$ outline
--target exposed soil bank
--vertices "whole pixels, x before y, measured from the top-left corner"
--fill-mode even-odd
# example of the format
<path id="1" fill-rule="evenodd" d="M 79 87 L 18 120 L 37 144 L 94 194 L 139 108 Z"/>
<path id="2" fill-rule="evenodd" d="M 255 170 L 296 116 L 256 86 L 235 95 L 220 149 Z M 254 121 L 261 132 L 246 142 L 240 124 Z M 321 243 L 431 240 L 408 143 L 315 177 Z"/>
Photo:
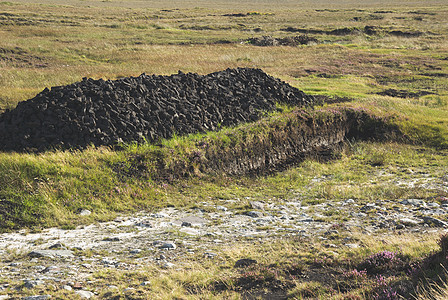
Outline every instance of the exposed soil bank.
<path id="1" fill-rule="evenodd" d="M 302 161 L 308 157 L 331 158 L 338 152 L 345 141 L 353 139 L 372 140 L 383 140 L 395 137 L 402 136 L 397 126 L 393 124 L 386 119 L 377 117 L 364 110 L 359 109 L 338 107 L 329 109 L 315 110 L 298 110 L 275 117 L 248 124 L 236 129 L 231 129 L 219 135 L 207 136 L 196 141 L 188 150 L 180 155 L 175 147 L 161 146 L 159 150 L 144 151 L 130 158 L 129 162 L 115 166 L 116 171 L 125 176 L 144 176 L 167 181 L 190 176 L 197 176 L 203 173 L 214 174 L 240 175 L 249 174 L 263 174 L 278 170 Z"/>

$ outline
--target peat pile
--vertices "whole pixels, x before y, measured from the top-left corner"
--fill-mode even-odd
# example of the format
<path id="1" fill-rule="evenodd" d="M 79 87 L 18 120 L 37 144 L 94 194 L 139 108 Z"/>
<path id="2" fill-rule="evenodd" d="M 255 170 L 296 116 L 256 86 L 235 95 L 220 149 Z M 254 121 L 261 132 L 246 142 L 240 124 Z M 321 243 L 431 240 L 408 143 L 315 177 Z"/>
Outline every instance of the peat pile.
<path id="1" fill-rule="evenodd" d="M 264 112 L 276 110 L 276 103 L 299 106 L 313 105 L 313 97 L 265 73 L 261 69 L 239 68 L 226 70 L 205 75 L 179 73 L 171 76 L 143 75 L 111 81 L 87 79 L 70 85 L 46 89 L 30 100 L 19 103 L 17 107 L 0 115 L 0 150 L 13 151 L 40 151 L 51 148 L 84 148 L 90 145 L 112 145 L 122 142 L 142 141 L 146 140 L 152 142 L 177 135 L 217 130 L 222 126 L 229 126 L 260 119 Z"/>

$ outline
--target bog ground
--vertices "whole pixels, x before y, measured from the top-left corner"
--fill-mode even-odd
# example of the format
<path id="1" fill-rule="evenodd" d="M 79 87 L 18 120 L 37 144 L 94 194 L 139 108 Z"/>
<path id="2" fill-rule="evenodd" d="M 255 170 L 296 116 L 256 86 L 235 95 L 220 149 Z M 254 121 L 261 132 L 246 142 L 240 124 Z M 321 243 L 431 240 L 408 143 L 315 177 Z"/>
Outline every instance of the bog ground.
<path id="1" fill-rule="evenodd" d="M 172 1 L 26 1 L 0 2 L 0 113 L 16 108 L 18 103 L 34 97 L 46 88 L 69 85 L 87 78 L 126 82 L 130 76 L 196 73 L 203 75 L 231 68 L 257 68 L 314 97 L 315 107 L 299 107 L 286 103 L 270 103 L 269 110 L 255 110 L 257 118 L 235 124 L 212 123 L 214 128 L 186 131 L 191 135 L 171 134 L 169 139 L 140 140 L 110 147 L 86 140 L 80 150 L 55 144 L 51 147 L 26 150 L 0 145 L 0 248 L 0 299 L 447 299 L 446 275 L 448 240 L 448 112 L 448 7 L 444 1 L 290 1 L 272 2 Z M 30 114 L 25 120 L 39 120 L 32 132 L 42 124 L 57 124 Z M 55 108 L 66 96 L 53 97 Z M 20 137 L 7 138 L 19 146 Z M 77 115 L 75 123 L 86 121 Z"/>

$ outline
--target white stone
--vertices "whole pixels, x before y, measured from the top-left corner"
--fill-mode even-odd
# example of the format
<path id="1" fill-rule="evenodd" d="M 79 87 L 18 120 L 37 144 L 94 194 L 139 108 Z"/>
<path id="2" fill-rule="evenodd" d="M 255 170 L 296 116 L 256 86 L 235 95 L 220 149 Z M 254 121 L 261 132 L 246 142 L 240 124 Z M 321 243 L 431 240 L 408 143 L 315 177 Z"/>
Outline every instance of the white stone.
<path id="1" fill-rule="evenodd" d="M 94 293 L 90 292 L 91 291 L 81 290 L 77 290 L 79 291 L 74 292 L 82 298 L 85 299 L 89 299 L 94 296 Z"/>

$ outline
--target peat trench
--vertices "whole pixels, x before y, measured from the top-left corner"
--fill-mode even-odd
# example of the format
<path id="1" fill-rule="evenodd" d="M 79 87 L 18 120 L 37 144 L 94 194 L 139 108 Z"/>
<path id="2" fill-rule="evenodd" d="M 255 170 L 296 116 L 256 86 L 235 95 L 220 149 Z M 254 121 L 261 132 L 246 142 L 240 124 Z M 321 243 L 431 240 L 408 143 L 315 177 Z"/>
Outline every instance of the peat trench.
<path id="1" fill-rule="evenodd" d="M 381 139 L 400 135 L 397 127 L 392 125 L 386 120 L 359 109 L 338 107 L 319 109 L 310 108 L 323 100 L 306 94 L 284 82 L 268 75 L 259 69 L 240 68 L 226 70 L 205 75 L 179 73 L 171 76 L 142 75 L 111 81 L 87 79 L 70 85 L 46 89 L 32 99 L 19 103 L 17 107 L 0 115 L 0 151 L 37 152 L 54 149 L 83 149 L 89 146 L 114 146 L 122 142 L 128 143 L 148 141 L 157 144 L 160 140 L 179 135 L 218 130 L 248 122 L 237 130 L 230 130 L 227 137 L 211 139 L 205 136 L 189 160 L 172 164 L 167 168 L 163 162 L 158 166 L 159 176 L 178 177 L 197 172 L 223 172 L 227 174 L 242 174 L 266 172 L 299 161 L 307 156 L 329 156 L 347 139 Z M 272 118 L 262 118 L 269 112 L 278 110 L 278 104 L 296 106 L 294 111 Z M 134 163 L 138 164 L 140 157 L 133 157 Z"/>

